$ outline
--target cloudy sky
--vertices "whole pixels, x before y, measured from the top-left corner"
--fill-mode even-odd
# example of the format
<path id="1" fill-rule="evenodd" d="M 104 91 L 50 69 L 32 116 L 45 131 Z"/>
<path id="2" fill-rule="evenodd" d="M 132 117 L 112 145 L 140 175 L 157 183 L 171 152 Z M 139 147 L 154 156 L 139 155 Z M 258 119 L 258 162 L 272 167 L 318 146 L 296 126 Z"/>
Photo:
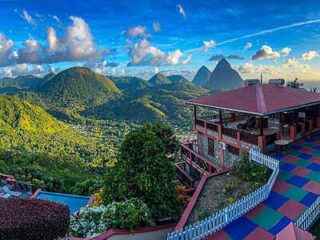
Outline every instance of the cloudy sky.
<path id="1" fill-rule="evenodd" d="M 220 58 L 225 57 L 243 78 L 258 78 L 261 73 L 267 78 L 281 77 L 287 79 L 299 78 L 303 80 L 320 80 L 320 1 L 283 0 L 279 1 L 211 0 L 169 0 L 153 1 L 149 0 L 61 1 L 44 0 L 38 1 L 0 0 L 0 76 L 13 76 L 31 74 L 44 74 L 51 71 L 57 72 L 72 66 L 87 66 L 102 74 L 111 75 L 132 75 L 148 78 L 157 71 L 167 74 L 182 74 L 190 79 L 201 65 L 206 65 L 212 70 Z"/>

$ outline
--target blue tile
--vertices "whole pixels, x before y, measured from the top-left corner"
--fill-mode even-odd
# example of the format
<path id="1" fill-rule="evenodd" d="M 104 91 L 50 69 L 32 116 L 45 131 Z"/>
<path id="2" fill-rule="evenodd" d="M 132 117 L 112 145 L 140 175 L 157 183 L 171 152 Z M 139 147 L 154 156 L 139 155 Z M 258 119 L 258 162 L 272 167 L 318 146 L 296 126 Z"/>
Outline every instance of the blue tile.
<path id="1" fill-rule="evenodd" d="M 295 151 L 302 149 L 303 147 L 304 146 L 296 145 L 292 145 L 289 147 L 293 150 L 297 150 Z"/>
<path id="2" fill-rule="evenodd" d="M 225 227 L 224 230 L 224 231 L 232 237 L 232 239 L 237 240 L 243 239 L 256 229 L 258 225 L 254 223 L 245 217 L 241 216 L 243 217 L 241 217 Z"/>
<path id="3" fill-rule="evenodd" d="M 313 149 L 318 150 L 320 151 L 320 146 L 316 145 L 312 147 Z"/>
<path id="4" fill-rule="evenodd" d="M 309 179 L 306 179 L 306 178 L 295 175 L 294 176 L 287 180 L 286 182 L 291 184 L 297 187 L 302 188 L 308 181 L 309 183 Z"/>
<path id="5" fill-rule="evenodd" d="M 320 164 L 314 163 L 311 164 L 306 167 L 307 168 L 314 171 L 319 172 L 320 170 Z"/>
<path id="6" fill-rule="evenodd" d="M 273 191 L 272 190 L 268 198 L 268 199 L 263 202 L 264 204 L 273 209 L 276 210 L 282 206 L 285 203 L 289 200 L 288 198 Z"/>
<path id="7" fill-rule="evenodd" d="M 285 154 L 275 153 L 277 154 L 273 154 L 272 157 L 277 158 L 275 159 L 281 160 L 289 155 Z"/>
<path id="8" fill-rule="evenodd" d="M 304 153 L 300 153 L 302 154 L 297 155 L 297 157 L 305 160 L 309 160 L 313 155 L 308 154 Z"/>
<path id="9" fill-rule="evenodd" d="M 316 141 L 315 139 L 305 139 L 304 141 L 308 143 L 312 143 Z"/>
<path id="10" fill-rule="evenodd" d="M 280 168 L 281 170 L 289 172 L 296 168 L 296 166 L 290 163 L 282 163 L 280 166 Z"/>
<path id="11" fill-rule="evenodd" d="M 307 206 L 308 207 L 309 207 L 315 202 L 318 197 L 319 196 L 315 194 L 310 192 L 299 202 Z"/>
<path id="12" fill-rule="evenodd" d="M 280 219 L 273 227 L 268 230 L 268 231 L 274 235 L 278 234 L 281 230 L 282 230 L 291 222 L 293 221 L 291 220 L 285 216 L 282 216 L 284 217 Z"/>

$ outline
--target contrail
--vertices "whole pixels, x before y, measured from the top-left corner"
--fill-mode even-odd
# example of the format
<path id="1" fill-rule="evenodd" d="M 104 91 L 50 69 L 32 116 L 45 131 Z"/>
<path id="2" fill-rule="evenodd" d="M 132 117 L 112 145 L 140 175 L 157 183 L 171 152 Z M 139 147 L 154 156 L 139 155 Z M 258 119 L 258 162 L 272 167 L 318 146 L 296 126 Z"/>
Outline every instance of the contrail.
<path id="1" fill-rule="evenodd" d="M 278 27 L 250 34 L 245 35 L 240 37 L 234 38 L 229 39 L 221 42 L 216 43 L 216 46 L 222 45 L 236 41 L 243 39 L 251 38 L 252 37 L 266 34 L 285 29 L 293 28 L 296 27 L 306 25 L 320 22 L 320 19 L 314 19 L 316 20 L 312 20 L 301 22 L 295 23 L 288 25 Z M 201 48 L 191 49 L 186 51 L 185 53 L 190 52 L 197 51 L 195 50 L 200 50 L 204 49 L 202 46 Z"/>

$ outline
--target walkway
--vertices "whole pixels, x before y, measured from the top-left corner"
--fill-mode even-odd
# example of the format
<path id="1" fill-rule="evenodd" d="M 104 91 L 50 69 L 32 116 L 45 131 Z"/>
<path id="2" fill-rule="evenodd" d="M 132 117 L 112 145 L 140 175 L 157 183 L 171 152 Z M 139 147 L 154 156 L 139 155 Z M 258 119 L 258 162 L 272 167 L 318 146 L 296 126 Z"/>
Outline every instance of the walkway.
<path id="1" fill-rule="evenodd" d="M 320 134 L 316 134 L 312 140 L 307 140 L 299 141 L 290 146 L 288 153 L 281 156 L 278 154 L 271 155 L 280 161 L 280 172 L 268 199 L 249 212 L 244 216 L 240 218 L 213 235 L 206 238 L 208 240 L 242 239 L 249 240 L 270 240 L 291 222 L 299 217 L 316 200 L 320 193 Z"/>

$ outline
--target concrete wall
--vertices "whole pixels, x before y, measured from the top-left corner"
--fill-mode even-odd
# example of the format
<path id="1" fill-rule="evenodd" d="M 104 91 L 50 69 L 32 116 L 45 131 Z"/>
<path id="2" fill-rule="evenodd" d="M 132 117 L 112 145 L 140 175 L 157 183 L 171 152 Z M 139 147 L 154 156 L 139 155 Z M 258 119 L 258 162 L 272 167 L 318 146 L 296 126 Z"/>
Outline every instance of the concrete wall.
<path id="1" fill-rule="evenodd" d="M 139 233 L 131 234 L 122 234 L 114 235 L 106 239 L 111 240 L 166 240 L 169 232 L 170 233 L 173 232 L 175 228 L 173 227 L 169 228 L 168 228 L 156 231 Z"/>

